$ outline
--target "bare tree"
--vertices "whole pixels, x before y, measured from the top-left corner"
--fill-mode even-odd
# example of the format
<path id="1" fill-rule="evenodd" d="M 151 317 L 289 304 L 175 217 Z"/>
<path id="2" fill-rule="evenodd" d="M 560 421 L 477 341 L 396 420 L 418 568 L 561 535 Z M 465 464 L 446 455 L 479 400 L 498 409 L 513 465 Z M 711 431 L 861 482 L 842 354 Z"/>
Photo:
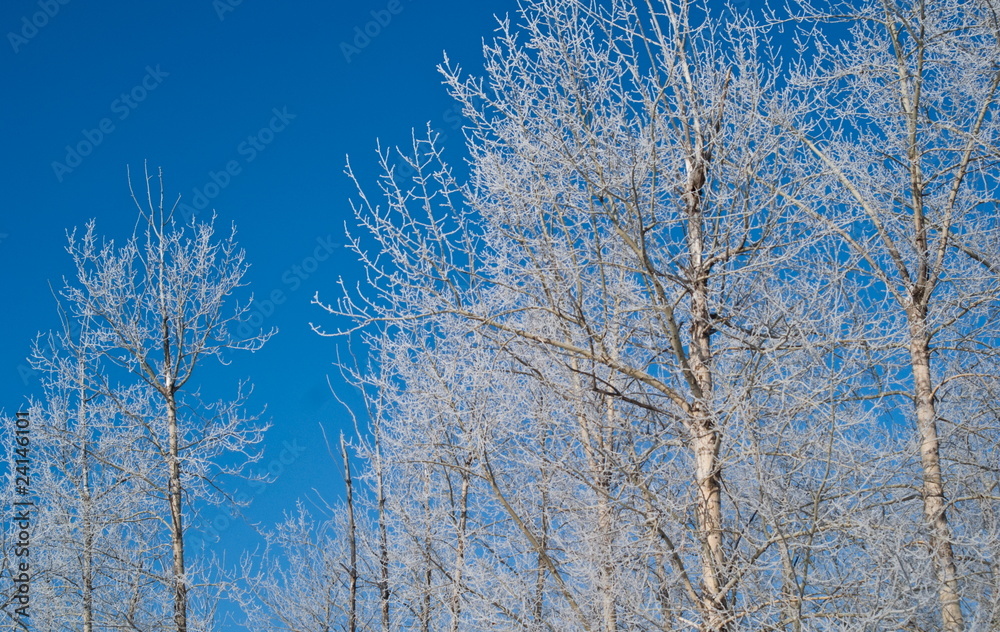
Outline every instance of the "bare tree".
<path id="1" fill-rule="evenodd" d="M 886 0 L 838 5 L 802 3 L 796 18 L 810 25 L 808 44 L 816 54 L 793 80 L 811 102 L 806 115 L 792 122 L 788 130 L 802 141 L 809 160 L 803 172 L 818 174 L 815 198 L 795 200 L 825 228 L 838 231 L 847 249 L 860 259 L 856 274 L 871 278 L 870 290 L 857 297 L 866 304 L 864 318 L 879 324 L 867 337 L 868 347 L 885 351 L 876 355 L 887 398 L 906 397 L 912 404 L 919 497 L 923 503 L 918 542 L 925 542 L 933 571 L 917 581 L 908 606 L 893 604 L 895 611 L 908 613 L 898 625 L 932 625 L 920 589 L 934 586 L 940 630 L 963 631 L 996 592 L 975 579 L 996 562 L 996 551 L 993 528 L 976 532 L 972 499 L 996 496 L 976 483 L 977 492 L 964 488 L 970 469 L 988 470 L 980 449 L 997 444 L 996 426 L 984 409 L 961 404 L 974 391 L 996 392 L 995 360 L 998 338 L 994 320 L 1000 294 L 1000 243 L 995 209 L 1000 71 L 997 67 L 998 33 L 991 3 Z M 847 24 L 850 36 L 823 34 L 823 24 Z"/>
<path id="2" fill-rule="evenodd" d="M 63 329 L 38 338 L 30 362 L 41 378 L 41 397 L 31 404 L 30 488 L 33 493 L 31 567 L 35 595 L 32 621 L 36 630 L 81 630 L 85 632 L 121 624 L 137 629 L 159 629 L 170 617 L 162 578 L 155 576 L 164 552 L 157 536 L 156 514 L 149 505 L 149 491 L 143 479 L 143 460 L 134 448 L 139 437 L 122 419 L 119 401 L 136 410 L 146 404 L 143 389 L 118 388 L 113 399 L 102 395 L 108 387 L 107 376 L 101 373 L 102 346 L 94 320 L 86 315 L 74 320 L 63 312 Z"/>
<path id="3" fill-rule="evenodd" d="M 35 474 L 33 484 L 38 500 L 33 558 L 47 593 L 34 621 L 38 629 L 78 629 L 87 632 L 124 622 L 136 629 L 155 628 L 167 622 L 168 603 L 163 584 L 155 574 L 165 552 L 158 543 L 156 513 L 149 505 L 150 492 L 143 479 L 142 456 L 135 453 L 135 442 L 141 438 L 122 422 L 118 401 L 135 406 L 135 396 L 142 398 L 141 389 L 116 392 L 115 402 L 100 395 L 105 382 L 93 372 L 99 365 L 100 346 L 94 343 L 88 323 L 78 323 L 77 336 L 68 330 L 40 340 L 31 362 L 42 376 L 43 396 L 31 409 L 35 449 Z"/>
<path id="4" fill-rule="evenodd" d="M 417 141 L 405 156 L 413 181 L 397 178 L 396 155 L 382 154 L 384 207 L 362 195 L 357 217 L 379 245 L 377 255 L 354 243 L 370 271 L 371 291 L 326 307 L 366 329 L 381 372 L 371 383 L 387 396 L 384 456 L 403 472 L 389 478 L 398 539 L 407 534 L 413 546 L 397 554 L 424 571 L 424 605 L 409 601 L 419 626 L 436 617 L 503 616 L 520 626 L 609 631 L 625 628 L 729 630 L 742 623 L 775 625 L 809 616 L 818 586 L 832 585 L 830 566 L 817 564 L 837 541 L 831 486 L 853 474 L 834 465 L 857 425 L 870 419 L 864 410 L 837 425 L 838 385 L 850 362 L 828 360 L 840 323 L 837 286 L 815 266 L 826 231 L 807 230 L 795 205 L 775 192 L 774 183 L 789 181 L 786 158 L 793 140 L 771 123 L 781 105 L 753 30 L 705 19 L 705 7 L 686 2 L 636 3 L 542 0 L 524 8 L 520 30 L 503 21 L 501 37 L 487 48 L 487 79 L 464 79 L 447 66 L 443 73 L 470 121 L 471 183 L 462 187 L 452 175 L 432 138 Z M 435 600 L 445 585 L 474 607 Z M 787 469 L 780 499 L 767 467 Z M 822 460 L 807 468 L 783 451 L 804 452 Z M 510 600 L 487 591 L 492 581 L 510 588 Z M 776 596 L 768 586 L 784 574 L 786 595 Z M 816 554 L 803 571 L 798 551 Z M 811 427 L 814 413 L 826 414 L 820 430 Z M 771 441 L 772 423 L 785 443 Z"/>
<path id="5" fill-rule="evenodd" d="M 302 501 L 275 528 L 261 531 L 265 544 L 262 550 L 248 551 L 235 569 L 229 569 L 229 591 L 242 612 L 241 624 L 253 629 L 328 632 L 332 630 L 391 630 L 390 611 L 389 546 L 384 513 L 378 514 L 379 489 L 369 489 L 369 480 L 377 480 L 378 466 L 371 460 L 364 479 L 356 479 L 347 441 L 342 436 L 338 455 L 328 446 L 331 458 L 342 461 L 346 496 L 343 503 L 328 504 L 321 499 L 311 501 L 326 518 L 316 519 Z"/>
<path id="6" fill-rule="evenodd" d="M 241 561 L 232 591 L 244 615 L 244 623 L 252 629 L 282 630 L 302 632 L 329 632 L 336 629 L 349 630 L 352 622 L 361 629 L 365 629 L 365 612 L 351 607 L 352 582 L 356 580 L 352 573 L 348 526 L 339 514 L 345 509 L 341 506 L 329 507 L 337 514 L 319 522 L 301 504 L 274 529 L 265 533 L 266 547 L 261 551 L 248 552 Z"/>
<path id="7" fill-rule="evenodd" d="M 311 563 L 337 570 L 295 578 L 277 561 L 269 578 L 257 575 L 268 605 L 295 593 L 295 617 L 268 625 L 310 630 L 310 625 L 407 630 L 823 630 L 992 630 L 1000 621 L 1000 544 L 997 316 L 1000 296 L 1000 230 L 995 215 L 999 23 L 988 1 L 845 2 L 832 7 L 799 2 L 792 20 L 803 53 L 787 64 L 770 52 L 767 30 L 730 11 L 722 23 L 710 4 L 678 0 L 539 0 L 523 5 L 518 25 L 502 19 L 498 38 L 486 46 L 486 77 L 466 78 L 446 61 L 441 72 L 468 119 L 469 181 L 452 173 L 433 134 L 403 152 L 381 151 L 381 201 L 361 193 L 354 210 L 365 235 L 354 240 L 369 285 L 323 307 L 338 319 L 335 334 L 358 336 L 370 355 L 367 367 L 343 367 L 366 404 L 372 435 L 359 437 L 360 472 L 350 475 L 348 516 L 317 540 L 300 521 L 290 559 L 308 560 L 303 551 L 324 549 Z"/>
<path id="8" fill-rule="evenodd" d="M 242 412 L 243 394 L 228 402 L 204 403 L 191 379 L 196 369 L 213 357 L 225 363 L 224 350 L 258 350 L 270 334 L 241 339 L 233 332 L 248 306 L 231 304 L 232 294 L 240 288 L 246 264 L 232 237 L 216 242 L 212 223 L 177 224 L 163 200 L 162 177 L 156 202 L 151 182 L 157 178 L 146 175 L 145 208 L 133 194 L 140 211 L 136 232 L 122 247 L 99 239 L 93 221 L 81 237 L 71 234 L 68 249 L 76 268 L 76 278 L 59 293 L 67 327 L 81 327 L 86 335 L 61 348 L 49 361 L 57 374 L 55 382 L 84 390 L 76 399 L 80 420 L 61 444 L 76 453 L 80 471 L 74 474 L 85 503 L 90 499 L 88 464 L 95 459 L 109 476 L 114 472 L 119 481 L 134 481 L 146 496 L 141 512 L 155 515 L 166 529 L 169 564 L 161 570 L 155 560 L 147 559 L 146 574 L 161 574 L 172 596 L 173 629 L 184 632 L 189 628 L 189 564 L 184 552 L 185 514 L 192 500 L 224 501 L 216 480 L 221 474 L 239 474 L 240 466 L 221 466 L 218 456 L 240 452 L 250 459 L 258 458 L 251 450 L 261 440 L 264 427 Z M 87 443 L 95 433 L 129 442 L 127 457 L 93 452 Z M 86 409 L 99 405 L 112 411 L 113 421 L 97 432 Z M 79 380 L 76 371 L 83 361 L 87 378 Z M 67 350 L 71 353 L 68 363 L 57 355 Z M 83 538 L 92 531 L 84 519 Z"/>

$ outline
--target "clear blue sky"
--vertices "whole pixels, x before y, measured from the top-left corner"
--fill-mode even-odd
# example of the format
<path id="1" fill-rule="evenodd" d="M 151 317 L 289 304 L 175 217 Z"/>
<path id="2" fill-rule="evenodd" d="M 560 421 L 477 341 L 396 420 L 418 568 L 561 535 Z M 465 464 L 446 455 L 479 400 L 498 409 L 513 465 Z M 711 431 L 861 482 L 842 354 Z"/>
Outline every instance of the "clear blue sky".
<path id="1" fill-rule="evenodd" d="M 354 188 L 342 173 L 346 154 L 374 191 L 376 138 L 389 145 L 407 143 L 411 129 L 431 124 L 447 135 L 452 159 L 462 160 L 460 121 L 435 69 L 444 52 L 473 72 L 481 65 L 481 44 L 497 25 L 493 15 L 515 11 L 515 1 L 364 0 L 353 2 L 230 0 L 141 1 L 7 0 L 0 4 L 0 69 L 3 167 L 0 171 L 0 291 L 3 327 L 0 348 L 0 413 L 12 414 L 39 388 L 24 361 L 35 334 L 59 326 L 50 288 L 72 273 L 64 232 L 96 217 L 100 232 L 122 241 L 129 234 L 137 216 L 127 188 L 126 167 L 141 171 L 143 163 L 164 169 L 167 191 L 194 205 L 198 193 L 209 194 L 221 226 L 234 222 L 252 267 L 248 280 L 257 298 L 279 289 L 285 299 L 264 322 L 281 330 L 261 353 L 235 357 L 232 366 L 211 376 L 220 386 L 205 396 L 227 397 L 240 377 L 255 384 L 251 407 L 264 408 L 273 424 L 263 464 L 270 464 L 279 480 L 264 490 L 254 490 L 250 518 L 271 524 L 314 488 L 332 498 L 342 493 L 337 471 L 322 446 L 319 422 L 335 434 L 350 423 L 327 389 L 337 342 L 312 334 L 307 324 L 325 317 L 309 300 L 317 290 L 332 300 L 338 276 L 353 278 L 360 269 L 349 252 L 334 245 L 331 257 L 315 266 L 309 260 L 320 243 L 341 245 Z M 251 542 L 247 531 L 218 517 L 223 542 L 232 552 Z M 73 156 L 67 146 L 89 155 Z M 219 176 L 229 166 L 235 175 Z"/>

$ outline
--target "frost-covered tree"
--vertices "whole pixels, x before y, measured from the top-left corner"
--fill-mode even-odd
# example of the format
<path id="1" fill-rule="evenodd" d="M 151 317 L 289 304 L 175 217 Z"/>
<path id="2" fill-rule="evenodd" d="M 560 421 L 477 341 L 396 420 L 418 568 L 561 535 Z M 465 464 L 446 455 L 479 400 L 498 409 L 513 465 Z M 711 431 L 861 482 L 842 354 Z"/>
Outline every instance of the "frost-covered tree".
<path id="1" fill-rule="evenodd" d="M 845 530 L 859 502 L 859 437 L 877 431 L 866 408 L 842 403 L 859 358 L 836 351 L 839 339 L 857 335 L 846 296 L 851 286 L 836 265 L 854 261 L 774 188 L 780 181 L 795 193 L 795 139 L 774 123 L 795 115 L 796 99 L 785 99 L 771 70 L 780 66 L 746 22 L 717 23 L 702 5 L 684 2 L 634 3 L 543 0 L 526 5 L 519 28 L 505 21 L 499 38 L 486 49 L 486 78 L 466 79 L 447 64 L 442 71 L 469 120 L 470 183 L 457 182 L 433 138 L 418 140 L 404 157 L 414 178 L 400 178 L 395 155 L 383 154 L 382 205 L 362 194 L 357 217 L 377 243 L 375 254 L 354 243 L 370 272 L 371 289 L 326 307 L 364 332 L 378 367 L 368 383 L 380 396 L 379 426 L 386 460 L 393 572 L 407 574 L 393 583 L 399 628 L 480 629 L 497 624 L 525 629 L 596 630 L 796 626 L 818 619 L 835 628 L 839 611 L 822 593 L 862 583 L 835 562 L 851 546 Z"/>
<path id="2" fill-rule="evenodd" d="M 357 443 L 368 464 L 350 498 L 362 520 L 340 519 L 333 536 L 311 537 L 305 518 L 285 524 L 280 546 L 295 563 L 252 575 L 274 605 L 282 592 L 295 595 L 295 613 L 323 612 L 324 618 L 281 621 L 286 627 L 400 630 L 839 630 L 994 630 L 1000 623 L 998 308 L 1000 304 L 1000 225 L 996 213 L 1000 18 L 994 4 L 983 0 L 792 2 L 789 14 L 768 13 L 764 24 L 711 3 L 680 0 L 533 0 L 486 47 L 485 76 L 468 78 L 446 61 L 441 72 L 467 118 L 468 176 L 452 172 L 433 133 L 404 152 L 381 151 L 380 196 L 361 194 L 354 208 L 363 233 L 353 241 L 369 283 L 322 307 L 332 314 L 330 333 L 355 336 L 369 352 L 364 368 L 344 367 L 361 391 L 371 425 Z M 798 39 L 781 60 L 772 45 L 780 28 Z"/>
<path id="3" fill-rule="evenodd" d="M 332 505 L 321 500 L 313 502 L 326 518 L 319 521 L 300 500 L 293 513 L 286 514 L 285 520 L 272 529 L 262 531 L 264 547 L 246 552 L 235 569 L 231 569 L 230 594 L 239 605 L 243 617 L 238 623 L 252 629 L 283 630 L 301 632 L 325 632 L 336 629 L 352 632 L 359 630 L 394 629 L 389 626 L 387 600 L 384 589 L 389 584 L 383 580 L 385 542 L 379 536 L 380 530 L 364 507 L 377 508 L 368 504 L 378 498 L 377 492 L 369 496 L 365 489 L 362 507 L 358 507 L 358 490 L 346 441 L 342 434 L 339 455 L 330 454 L 332 458 L 342 461 L 346 499 Z M 369 473 L 376 474 L 378 469 L 373 467 Z"/>
<path id="4" fill-rule="evenodd" d="M 263 549 L 247 553 L 241 561 L 231 593 L 239 604 L 248 629 L 307 632 L 318 632 L 336 629 L 350 630 L 350 559 L 346 527 L 342 511 L 328 520 L 318 521 L 300 503 L 295 512 L 274 528 L 265 533 L 265 545 Z"/>
<path id="5" fill-rule="evenodd" d="M 42 548 L 50 567 L 52 597 L 41 609 L 49 609 L 61 628 L 77 620 L 84 631 L 114 625 L 142 629 L 208 629 L 213 609 L 210 601 L 189 593 L 195 573 L 184 546 L 185 524 L 195 502 L 226 502 L 218 477 L 242 472 L 237 454 L 254 460 L 264 427 L 242 411 L 244 396 L 213 403 L 204 401 L 191 377 L 212 358 L 226 363 L 226 350 L 258 350 L 269 335 L 240 338 L 234 332 L 248 305 L 233 302 L 247 265 L 232 236 L 218 241 L 211 222 L 178 223 L 163 200 L 162 177 L 157 201 L 147 173 L 144 206 L 136 200 L 140 213 L 135 232 L 122 246 L 101 239 L 92 221 L 81 237 L 71 232 L 67 249 L 75 265 L 75 277 L 58 293 L 64 330 L 40 339 L 32 361 L 45 377 L 43 399 L 33 408 L 40 427 L 40 503 L 48 511 Z"/>
<path id="6" fill-rule="evenodd" d="M 806 158 L 800 172 L 813 178 L 812 196 L 791 198 L 824 229 L 835 231 L 858 262 L 851 274 L 867 280 L 867 290 L 856 297 L 862 317 L 871 324 L 864 338 L 882 387 L 885 424 L 909 426 L 905 440 L 881 467 L 897 473 L 891 483 L 909 490 L 888 497 L 901 535 L 886 542 L 896 560 L 878 570 L 883 583 L 900 585 L 896 599 L 884 605 L 888 620 L 881 625 L 942 630 L 993 629 L 998 621 L 996 572 L 998 559 L 996 452 L 1000 435 L 992 399 L 997 395 L 998 313 L 1000 306 L 1000 225 L 996 212 L 1000 98 L 1000 78 L 997 7 L 993 2 L 880 0 L 844 3 L 800 3 L 794 18 L 811 26 L 802 42 L 816 53 L 791 78 L 808 107 L 785 127 L 804 144 Z M 903 420 L 894 416 L 893 409 L 908 411 Z"/>
<path id="7" fill-rule="evenodd" d="M 146 484 L 150 460 L 135 448 L 141 439 L 129 424 L 122 424 L 121 403 L 126 401 L 131 410 L 141 409 L 148 401 L 135 402 L 135 396 L 142 397 L 142 389 L 116 392 L 114 399 L 102 396 L 107 384 L 99 373 L 101 345 L 93 338 L 92 323 L 85 320 L 38 341 L 32 363 L 42 377 L 42 398 L 30 408 L 34 469 L 32 488 L 37 498 L 33 554 L 38 591 L 33 624 L 37 630 L 80 630 L 88 632 L 124 623 L 139 629 L 160 629 L 169 619 L 168 590 L 154 570 L 160 568 L 166 550 L 158 543 L 155 509 L 149 505 L 150 491 Z"/>

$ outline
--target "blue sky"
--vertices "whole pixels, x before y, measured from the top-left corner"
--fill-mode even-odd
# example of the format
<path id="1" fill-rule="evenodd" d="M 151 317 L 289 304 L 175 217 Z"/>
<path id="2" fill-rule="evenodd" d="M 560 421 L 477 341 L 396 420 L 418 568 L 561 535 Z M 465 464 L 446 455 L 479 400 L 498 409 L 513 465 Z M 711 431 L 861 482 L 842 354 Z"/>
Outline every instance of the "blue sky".
<path id="1" fill-rule="evenodd" d="M 0 62 L 3 169 L 0 250 L 3 342 L 0 346 L 0 413 L 11 415 L 39 388 L 24 359 L 36 334 L 59 326 L 51 289 L 72 273 L 64 232 L 96 218 L 99 232 L 121 241 L 129 235 L 137 217 L 127 187 L 126 166 L 140 174 L 144 163 L 164 171 L 168 195 L 181 194 L 183 202 L 216 210 L 220 227 L 236 222 L 239 240 L 252 266 L 247 280 L 258 299 L 279 291 L 283 304 L 261 308 L 264 324 L 280 331 L 261 353 L 234 357 L 233 365 L 211 373 L 214 398 L 231 396 L 237 379 L 247 378 L 256 386 L 249 407 L 264 408 L 272 423 L 263 464 L 279 477 L 270 487 L 246 490 L 255 501 L 247 515 L 268 525 L 301 496 L 318 491 L 333 499 L 343 487 L 321 441 L 320 422 L 334 435 L 351 424 L 327 388 L 337 343 L 310 332 L 309 321 L 324 322 L 324 314 L 309 302 L 316 291 L 332 300 L 337 277 L 355 278 L 361 268 L 342 246 L 354 187 L 343 174 L 346 155 L 374 193 L 377 138 L 385 145 L 406 144 L 412 129 L 432 125 L 443 133 L 453 161 L 462 160 L 460 120 L 435 68 L 444 52 L 473 72 L 480 66 L 482 41 L 496 26 L 494 15 L 515 11 L 514 0 L 458 1 L 378 0 L 333 3 L 247 0 L 148 1 L 8 0 L 0 4 Z M 218 534 L 225 546 L 236 550 L 251 542 L 247 531 L 218 515 Z"/>

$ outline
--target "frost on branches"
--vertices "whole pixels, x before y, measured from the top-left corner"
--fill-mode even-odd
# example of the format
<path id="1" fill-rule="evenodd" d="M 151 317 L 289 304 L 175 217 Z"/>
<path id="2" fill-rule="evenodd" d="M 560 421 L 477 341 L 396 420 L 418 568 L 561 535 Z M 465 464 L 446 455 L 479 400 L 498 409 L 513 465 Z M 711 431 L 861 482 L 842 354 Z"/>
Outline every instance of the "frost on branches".
<path id="1" fill-rule="evenodd" d="M 368 285 L 323 305 L 338 320 L 329 334 L 351 335 L 368 348 L 370 365 L 350 371 L 368 398 L 371 435 L 358 447 L 369 460 L 370 501 L 380 531 L 368 534 L 370 576 L 360 607 L 377 629 L 462 630 L 989 630 L 999 625 L 997 489 L 997 321 L 1000 244 L 995 207 L 999 21 L 986 2 L 795 4 L 787 14 L 723 12 L 694 2 L 534 1 L 486 47 L 486 76 L 468 78 L 446 60 L 441 69 L 467 120 L 468 179 L 454 175 L 432 133 L 404 152 L 382 151 L 381 196 L 360 195 L 355 212 L 364 231 L 353 243 L 368 272 Z M 786 58 L 778 56 L 778 28 L 798 38 L 797 48 L 784 39 Z"/>

